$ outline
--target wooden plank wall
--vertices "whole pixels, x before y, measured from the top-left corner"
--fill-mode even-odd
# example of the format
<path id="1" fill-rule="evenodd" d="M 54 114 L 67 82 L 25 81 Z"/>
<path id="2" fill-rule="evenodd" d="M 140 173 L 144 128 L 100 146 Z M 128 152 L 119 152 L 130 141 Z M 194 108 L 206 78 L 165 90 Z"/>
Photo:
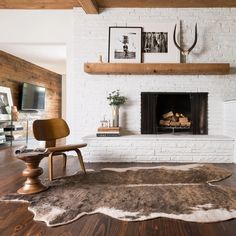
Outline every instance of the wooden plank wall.
<path id="1" fill-rule="evenodd" d="M 20 111 L 22 85 L 24 82 L 44 87 L 46 88 L 45 110 L 38 113 L 31 113 L 30 116 L 35 116 L 44 118 L 61 117 L 61 98 L 62 88 L 61 90 L 62 82 L 62 76 L 56 73 L 55 73 L 14 56 L 0 50 L 0 86 L 10 87 L 12 92 L 13 102 L 18 108 Z M 21 116 L 23 116 L 25 112 L 21 112 Z M 29 116 L 29 113 L 26 114 Z"/>

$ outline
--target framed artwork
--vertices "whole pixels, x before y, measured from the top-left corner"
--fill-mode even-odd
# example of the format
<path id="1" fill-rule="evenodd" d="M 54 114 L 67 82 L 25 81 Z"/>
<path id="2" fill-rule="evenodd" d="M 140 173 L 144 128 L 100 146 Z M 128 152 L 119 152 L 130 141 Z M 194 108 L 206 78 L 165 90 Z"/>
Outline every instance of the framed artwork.
<path id="1" fill-rule="evenodd" d="M 11 118 L 11 108 L 13 105 L 12 99 L 11 92 L 10 88 L 0 86 L 0 120 L 10 120 Z"/>
<path id="2" fill-rule="evenodd" d="M 148 25 L 148 26 L 144 28 L 144 32 L 142 32 L 142 45 L 143 61 L 146 62 L 151 62 L 172 63 L 179 63 L 180 61 L 180 53 L 179 51 L 174 44 L 173 39 L 173 35 L 174 29 L 176 22 L 172 23 L 160 23 Z M 179 33 L 179 28 L 177 28 L 177 33 Z"/>
<path id="3" fill-rule="evenodd" d="M 141 63 L 141 45 L 142 27 L 109 27 L 109 39 L 108 58 L 108 62 L 113 63 Z"/>

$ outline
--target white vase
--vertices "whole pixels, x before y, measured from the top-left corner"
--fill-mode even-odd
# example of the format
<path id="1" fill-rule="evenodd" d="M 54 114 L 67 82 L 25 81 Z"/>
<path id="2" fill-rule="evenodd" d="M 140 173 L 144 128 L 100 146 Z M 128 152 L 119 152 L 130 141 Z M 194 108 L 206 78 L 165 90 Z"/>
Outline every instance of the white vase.
<path id="1" fill-rule="evenodd" d="M 115 127 L 119 127 L 119 106 L 112 106 L 112 126 Z"/>

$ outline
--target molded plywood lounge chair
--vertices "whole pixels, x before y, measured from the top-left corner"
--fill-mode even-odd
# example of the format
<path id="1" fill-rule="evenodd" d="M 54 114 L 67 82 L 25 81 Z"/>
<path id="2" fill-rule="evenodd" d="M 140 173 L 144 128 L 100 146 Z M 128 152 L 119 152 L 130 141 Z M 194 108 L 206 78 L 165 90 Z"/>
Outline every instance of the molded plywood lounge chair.
<path id="1" fill-rule="evenodd" d="M 52 181 L 53 179 L 53 158 L 54 156 L 63 155 L 64 164 L 64 168 L 66 167 L 67 157 L 68 156 L 64 153 L 70 151 L 75 151 L 77 154 L 81 167 L 85 174 L 86 174 L 86 172 L 84 164 L 82 155 L 80 151 L 80 148 L 86 147 L 88 145 L 83 143 L 81 144 L 77 144 L 61 146 L 56 147 L 56 140 L 62 138 L 66 137 L 70 134 L 70 130 L 65 120 L 64 120 L 60 118 L 52 118 L 54 119 L 36 120 L 33 123 L 33 132 L 36 139 L 40 141 L 45 141 L 45 147 L 46 147 L 49 154 L 48 159 L 49 180 Z"/>

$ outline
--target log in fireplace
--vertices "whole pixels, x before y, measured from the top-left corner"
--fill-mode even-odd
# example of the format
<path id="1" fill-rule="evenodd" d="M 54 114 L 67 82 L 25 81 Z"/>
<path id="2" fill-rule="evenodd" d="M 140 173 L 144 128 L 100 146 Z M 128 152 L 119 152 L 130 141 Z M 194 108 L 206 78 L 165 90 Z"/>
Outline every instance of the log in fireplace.
<path id="1" fill-rule="evenodd" d="M 208 93 L 177 93 L 155 92 L 141 92 L 141 134 L 151 134 L 174 133 L 205 134 L 209 133 L 208 132 L 208 118 L 207 114 L 208 108 Z"/>

